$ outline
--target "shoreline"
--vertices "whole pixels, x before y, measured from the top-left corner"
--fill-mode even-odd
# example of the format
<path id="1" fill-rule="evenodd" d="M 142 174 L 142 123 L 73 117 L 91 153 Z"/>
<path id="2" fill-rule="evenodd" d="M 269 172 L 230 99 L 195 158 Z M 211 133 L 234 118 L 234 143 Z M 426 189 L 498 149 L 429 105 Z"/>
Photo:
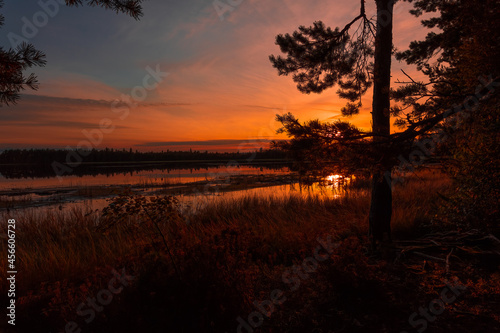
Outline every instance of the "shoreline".
<path id="1" fill-rule="evenodd" d="M 64 204 L 70 202 L 77 202 L 92 199 L 107 199 L 129 190 L 137 194 L 148 195 L 173 195 L 206 194 L 217 192 L 224 193 L 297 183 L 298 180 L 295 174 L 291 173 L 284 175 L 275 174 L 273 175 L 243 175 L 227 176 L 210 180 L 198 181 L 183 183 L 170 183 L 166 182 L 162 183 L 158 182 L 117 185 L 105 185 L 101 186 L 97 185 L 85 186 L 83 185 L 58 187 L 18 188 L 7 190 L 0 190 L 0 211 L 19 210 L 30 208 Z M 19 197 L 12 200 L 3 200 L 3 197 L 8 198 Z"/>

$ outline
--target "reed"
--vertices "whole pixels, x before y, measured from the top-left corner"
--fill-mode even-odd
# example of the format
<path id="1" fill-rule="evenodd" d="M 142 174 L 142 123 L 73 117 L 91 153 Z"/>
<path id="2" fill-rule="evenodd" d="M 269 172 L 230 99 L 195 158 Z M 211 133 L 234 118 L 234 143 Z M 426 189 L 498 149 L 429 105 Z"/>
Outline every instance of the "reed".
<path id="1" fill-rule="evenodd" d="M 309 254 L 317 246 L 318 238 L 330 235 L 337 239 L 367 239 L 370 190 L 363 187 L 355 187 L 336 198 L 319 194 L 302 195 L 294 194 L 262 196 L 250 195 L 236 199 L 220 199 L 197 209 L 189 218 L 163 221 L 159 225 L 172 249 L 175 264 L 180 267 L 181 281 L 177 278 L 160 238 L 153 228 L 148 227 L 147 220 L 131 217 L 110 229 L 102 229 L 103 219 L 98 212 L 90 212 L 83 208 L 75 208 L 69 211 L 48 211 L 42 214 L 28 211 L 13 216 L 17 222 L 17 258 L 19 274 L 19 297 L 22 301 L 26 315 L 35 315 L 41 311 L 47 314 L 45 326 L 56 330 L 58 322 L 78 318 L 74 311 L 80 302 L 103 286 L 111 268 L 127 267 L 128 271 L 140 277 L 134 290 L 128 291 L 140 298 L 144 288 L 154 293 L 165 293 L 162 297 L 173 300 L 169 306 L 191 309 L 198 317 L 218 316 L 217 312 L 201 313 L 206 306 L 203 301 L 224 306 L 223 317 L 234 318 L 239 312 L 250 311 L 253 298 L 273 286 L 271 281 L 276 281 L 283 270 Z M 429 171 L 410 178 L 394 189 L 393 228 L 395 238 L 417 234 L 422 226 L 431 221 L 436 211 L 438 192 L 445 192 L 450 183 L 441 174 Z M 6 242 L 0 242 L 0 253 L 7 253 Z M 6 234 L 6 224 L 0 225 L 0 234 Z M 1 257 L 0 264 L 6 268 L 6 257 Z M 189 295 L 193 288 L 203 295 Z M 0 278 L 5 280 L 5 271 L 0 271 Z M 0 294 L 6 295 L 4 283 Z M 174 312 L 168 319 L 176 320 Z"/>

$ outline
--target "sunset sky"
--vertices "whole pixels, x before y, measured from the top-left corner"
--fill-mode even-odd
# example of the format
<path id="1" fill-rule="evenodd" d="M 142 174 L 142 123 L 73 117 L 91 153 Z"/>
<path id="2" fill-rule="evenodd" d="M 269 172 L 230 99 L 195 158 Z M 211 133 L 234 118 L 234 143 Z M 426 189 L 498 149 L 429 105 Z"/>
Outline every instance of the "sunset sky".
<path id="1" fill-rule="evenodd" d="M 48 64 L 43 68 L 33 68 L 41 83 L 38 91 L 26 91 L 17 105 L 0 108 L 0 149 L 32 147 L 75 147 L 106 118 L 115 127 L 96 142 L 95 147 L 131 148 L 141 150 L 232 150 L 260 146 L 277 137 L 274 132 L 280 125 L 274 121 L 277 113 L 291 112 L 302 120 L 314 118 L 325 120 L 338 118 L 345 101 L 339 100 L 333 88 L 321 94 L 304 95 L 299 93 L 290 77 L 279 77 L 268 59 L 269 54 L 280 54 L 275 42 L 276 34 L 294 31 L 300 25 L 310 25 L 318 19 L 331 26 L 343 26 L 359 13 L 359 2 L 350 0 L 322 1 L 271 0 L 244 0 L 221 20 L 211 0 L 150 0 L 143 3 L 144 16 L 138 21 L 128 16 L 99 8 L 58 6 L 58 12 L 52 17 L 40 13 L 42 9 L 37 0 L 6 0 L 2 12 L 5 16 L 5 24 L 0 31 L 0 45 L 8 49 L 14 35 L 23 36 L 23 30 L 30 33 L 27 40 L 46 53 Z M 426 33 L 417 19 L 408 13 L 410 5 L 405 2 L 396 4 L 395 16 L 394 43 L 397 48 L 406 48 L 410 41 L 422 38 Z M 134 92 L 141 93 L 144 79 L 148 74 L 147 67 L 170 73 L 156 86 L 147 92 L 145 99 L 132 106 L 112 102 Z M 352 119 L 355 124 L 366 129 L 370 127 L 370 96 L 366 95 L 362 113 Z M 399 70 L 407 66 L 394 60 L 393 65 L 394 81 L 402 77 Z M 34 32 L 24 26 L 35 19 L 40 23 Z M 374 1 L 368 1 L 367 13 L 374 14 Z M 154 79 L 146 82 L 153 87 Z M 41 0 L 56 3 L 60 0 Z M 124 114 L 125 106 L 131 111 Z"/>

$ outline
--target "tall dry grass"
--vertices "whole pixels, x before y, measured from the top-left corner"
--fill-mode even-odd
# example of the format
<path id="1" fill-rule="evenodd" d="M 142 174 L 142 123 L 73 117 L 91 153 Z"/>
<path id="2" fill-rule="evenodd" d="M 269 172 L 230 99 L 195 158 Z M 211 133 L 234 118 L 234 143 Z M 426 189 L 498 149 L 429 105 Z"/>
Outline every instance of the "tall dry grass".
<path id="1" fill-rule="evenodd" d="M 275 280 L 284 269 L 310 253 L 317 245 L 317 238 L 331 235 L 339 240 L 350 237 L 364 238 L 367 234 L 370 190 L 362 187 L 354 187 L 338 198 L 315 194 L 309 195 L 291 194 L 283 196 L 248 196 L 238 199 L 219 200 L 200 209 L 189 220 L 161 224 L 161 229 L 172 249 L 175 264 L 179 266 L 182 275 L 179 280 L 156 232 L 143 221 L 130 220 L 126 225 L 121 225 L 106 231 L 99 228 L 101 219 L 97 213 L 85 214 L 83 209 L 40 214 L 24 213 L 16 217 L 17 254 L 19 296 L 26 305 L 39 299 L 44 305 L 32 305 L 42 309 L 60 320 L 66 320 L 78 303 L 96 292 L 111 268 L 127 267 L 128 271 L 142 277 L 138 283 L 143 288 L 153 288 L 155 293 L 162 291 L 173 299 L 181 297 L 178 306 L 202 313 L 201 317 L 219 316 L 221 309 L 207 310 L 201 300 L 195 299 L 201 293 L 207 293 L 214 303 L 227 303 L 222 313 L 244 311 L 259 292 L 273 287 L 266 281 Z M 433 218 L 438 202 L 438 192 L 447 191 L 449 181 L 436 171 L 430 170 L 408 178 L 394 189 L 393 226 L 394 237 L 410 237 Z M 70 296 L 61 296 L 61 288 L 74 289 Z M 0 243 L 0 253 L 7 253 L 6 241 Z M 6 234 L 6 222 L 0 225 L 0 234 Z M 1 256 L 0 265 L 6 267 L 6 256 Z M 1 285 L 1 295 L 5 295 L 6 284 Z M 197 296 L 187 297 L 193 290 L 197 290 Z M 93 284 L 89 286 L 89 277 L 96 277 Z M 5 279 L 5 270 L 1 270 L 0 279 Z M 43 299 L 52 305 L 48 310 Z"/>
<path id="2" fill-rule="evenodd" d="M 218 233 L 225 228 L 250 228 L 262 244 L 269 243 L 276 247 L 293 247 L 297 238 L 306 238 L 312 241 L 319 235 L 329 232 L 356 234 L 367 234 L 370 193 L 368 189 L 358 188 L 346 192 L 339 198 L 333 198 L 318 194 L 306 195 L 294 194 L 264 197 L 255 195 L 236 199 L 221 199 L 198 210 L 186 224 L 162 225 L 166 229 L 182 230 L 183 235 L 193 241 L 202 241 L 204 237 Z M 104 233 L 97 228 L 100 218 L 97 212 L 89 214 L 83 209 L 74 208 L 69 211 L 48 211 L 42 214 L 31 212 L 21 213 L 17 218 L 17 260 L 20 268 L 23 285 L 27 288 L 34 287 L 37 282 L 58 280 L 62 278 L 73 279 L 98 266 L 113 265 L 127 257 L 138 255 L 141 247 L 150 241 L 152 236 L 149 232 L 116 228 L 112 232 Z M 418 232 L 418 228 L 432 219 L 439 204 L 439 197 L 436 193 L 445 193 L 450 181 L 437 171 L 429 170 L 406 178 L 404 184 L 396 186 L 393 193 L 393 211 L 392 226 L 395 237 L 410 237 Z M 2 253 L 7 253 L 6 242 L 1 242 L 0 247 Z M 0 234 L 6 234 L 6 223 L 1 223 Z M 6 258 L 1 257 L 0 262 L 3 268 L 6 263 Z M 4 279 L 5 272 L 1 271 L 0 277 Z"/>

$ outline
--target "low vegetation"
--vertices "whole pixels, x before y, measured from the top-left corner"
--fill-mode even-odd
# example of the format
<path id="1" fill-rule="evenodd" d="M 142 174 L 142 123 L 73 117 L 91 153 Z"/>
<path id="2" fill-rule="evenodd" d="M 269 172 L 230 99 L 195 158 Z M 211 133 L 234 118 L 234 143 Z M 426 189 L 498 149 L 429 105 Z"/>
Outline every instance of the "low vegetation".
<path id="1" fill-rule="evenodd" d="M 240 324 L 236 319 L 242 317 L 248 324 L 248 316 L 256 310 L 256 305 L 269 299 L 273 290 L 282 289 L 286 301 L 272 308 L 272 314 L 255 327 L 264 332 L 306 332 L 316 328 L 318 332 L 344 329 L 350 332 L 409 329 L 408 318 L 419 306 L 432 300 L 452 275 L 469 288 L 464 298 L 452 306 L 467 314 L 456 320 L 457 313 L 449 310 L 431 325 L 443 331 L 450 327 L 459 331 L 462 324 L 480 319 L 484 326 L 499 320 L 498 315 L 478 300 L 499 303 L 500 274 L 493 272 L 486 274 L 480 263 L 474 266 L 453 257 L 451 270 L 440 262 L 410 255 L 401 259 L 396 245 L 371 256 L 366 244 L 369 191 L 362 186 L 353 186 L 338 198 L 319 195 L 254 196 L 217 202 L 201 209 L 187 219 L 176 210 L 175 200 L 168 197 L 117 197 L 104 213 L 85 214 L 80 210 L 49 212 L 42 216 L 25 213 L 17 217 L 17 259 L 19 263 L 17 332 L 64 332 L 66 324 L 73 321 L 85 332 L 123 331 L 127 332 L 150 331 L 167 328 L 173 332 L 235 332 Z M 396 187 L 393 217 L 395 240 L 415 239 L 434 230 L 441 195 L 446 196 L 450 183 L 440 172 L 429 170 L 407 179 L 406 184 Z M 133 277 L 132 282 L 96 313 L 95 319 L 78 312 L 79 307 L 107 287 L 114 271 L 123 272 Z M 306 258 L 313 256 L 319 240 L 338 244 L 327 259 L 308 273 L 299 271 L 287 280 L 282 278 L 284 273 L 300 266 Z M 444 318 L 456 318 L 451 323 Z M 5 235 L 5 224 L 0 232 Z"/>

